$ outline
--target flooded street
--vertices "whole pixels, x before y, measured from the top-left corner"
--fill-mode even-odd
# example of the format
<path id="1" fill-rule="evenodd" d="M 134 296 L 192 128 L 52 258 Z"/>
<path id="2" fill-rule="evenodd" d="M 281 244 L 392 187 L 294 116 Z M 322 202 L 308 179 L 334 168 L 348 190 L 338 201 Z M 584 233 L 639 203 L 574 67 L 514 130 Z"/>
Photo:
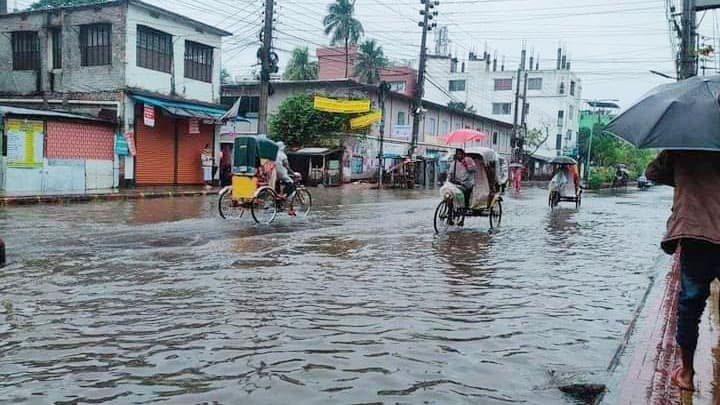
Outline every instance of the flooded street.
<path id="1" fill-rule="evenodd" d="M 654 280 L 667 274 L 669 261 L 658 248 L 671 204 L 672 190 L 661 187 L 647 192 L 587 194 L 580 212 L 569 205 L 550 213 L 546 190 L 534 189 L 506 197 L 504 222 L 498 232 L 489 235 L 487 218 L 468 219 L 466 229 L 435 238 L 431 220 L 438 198 L 437 191 L 381 192 L 351 188 L 314 190 L 316 210 L 307 220 L 292 220 L 283 214 L 273 226 L 255 227 L 249 215 L 233 223 L 218 218 L 215 198 L 186 198 L 0 209 L 0 232 L 7 245 L 9 265 L 0 274 L 0 403 L 59 404 L 101 403 L 344 404 L 576 404 L 557 389 L 559 385 L 581 383 L 606 384 L 613 390 L 613 361 Z"/>

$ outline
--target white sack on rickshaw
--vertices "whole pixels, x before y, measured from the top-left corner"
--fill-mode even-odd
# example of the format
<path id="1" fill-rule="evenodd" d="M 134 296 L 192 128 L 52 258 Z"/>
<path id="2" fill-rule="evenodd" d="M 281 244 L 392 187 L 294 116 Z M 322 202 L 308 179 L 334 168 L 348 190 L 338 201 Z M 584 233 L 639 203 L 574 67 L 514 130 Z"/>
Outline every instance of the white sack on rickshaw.
<path id="1" fill-rule="evenodd" d="M 487 206 L 491 191 L 486 170 L 486 168 L 482 165 L 478 165 L 475 174 L 475 184 L 471 198 L 471 209 L 477 209 L 486 208 Z"/>
<path id="2" fill-rule="evenodd" d="M 448 194 L 452 195 L 454 198 L 454 202 L 456 206 L 461 208 L 465 206 L 464 196 L 462 188 L 457 185 L 450 182 L 446 181 L 440 189 L 440 193 L 444 196 Z"/>
<path id="3" fill-rule="evenodd" d="M 568 177 L 563 171 L 559 171 L 552 179 L 549 184 L 549 190 L 552 192 L 560 192 L 565 186 L 569 182 Z"/>

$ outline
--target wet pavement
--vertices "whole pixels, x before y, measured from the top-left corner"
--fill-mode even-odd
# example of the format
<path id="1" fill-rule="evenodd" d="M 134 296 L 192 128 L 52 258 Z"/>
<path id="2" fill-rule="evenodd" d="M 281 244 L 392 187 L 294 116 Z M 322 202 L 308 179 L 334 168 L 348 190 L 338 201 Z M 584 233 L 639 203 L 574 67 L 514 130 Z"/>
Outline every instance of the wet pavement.
<path id="1" fill-rule="evenodd" d="M 545 190 L 531 189 L 518 196 L 508 195 L 501 230 L 489 235 L 487 218 L 468 220 L 464 230 L 435 238 L 431 218 L 438 200 L 436 191 L 401 192 L 348 189 L 313 189 L 317 210 L 306 221 L 282 216 L 273 226 L 255 227 L 248 216 L 234 222 L 223 221 L 216 214 L 216 197 L 123 201 L 72 205 L 0 208 L 0 230 L 7 245 L 9 266 L 0 273 L 0 403 L 88 403 L 359 404 L 506 404 L 578 404 L 557 388 L 567 384 L 607 384 L 612 391 L 623 372 L 626 340 L 654 287 L 665 277 L 671 262 L 657 248 L 671 204 L 671 190 L 660 188 L 643 193 L 587 194 L 580 212 L 569 206 L 550 213 Z"/>

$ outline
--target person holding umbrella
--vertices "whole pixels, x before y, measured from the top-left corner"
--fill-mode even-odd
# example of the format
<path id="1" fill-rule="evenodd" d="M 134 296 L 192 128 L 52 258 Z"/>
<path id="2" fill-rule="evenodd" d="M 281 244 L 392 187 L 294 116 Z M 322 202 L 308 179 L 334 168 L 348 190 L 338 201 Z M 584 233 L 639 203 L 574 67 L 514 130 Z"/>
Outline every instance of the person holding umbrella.
<path id="1" fill-rule="evenodd" d="M 659 87 L 609 124 L 606 130 L 640 147 L 664 149 L 646 170 L 646 177 L 657 183 L 675 187 L 672 213 L 667 225 L 667 234 L 660 245 L 667 254 L 679 253 L 681 280 L 678 309 L 677 343 L 681 350 L 681 366 L 672 373 L 672 383 L 684 390 L 694 390 L 694 360 L 699 331 L 698 327 L 710 293 L 710 284 L 716 279 L 720 279 L 720 98 L 720 76 L 698 77 Z"/>

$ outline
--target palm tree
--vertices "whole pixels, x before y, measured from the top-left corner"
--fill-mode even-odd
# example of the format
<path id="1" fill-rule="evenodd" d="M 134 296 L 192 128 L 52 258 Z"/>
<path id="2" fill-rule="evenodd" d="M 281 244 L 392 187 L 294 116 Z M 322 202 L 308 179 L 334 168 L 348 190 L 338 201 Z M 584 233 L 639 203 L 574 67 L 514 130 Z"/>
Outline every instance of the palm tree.
<path id="1" fill-rule="evenodd" d="M 385 56 L 382 47 L 377 44 L 375 40 L 368 40 L 360 45 L 358 59 L 354 74 L 367 84 L 377 84 L 380 80 L 380 73 L 382 69 L 388 66 L 389 62 Z"/>
<path id="2" fill-rule="evenodd" d="M 354 18 L 354 10 L 355 0 L 334 0 L 336 1 L 328 6 L 328 15 L 324 18 L 323 23 L 325 27 L 325 34 L 331 36 L 331 45 L 335 46 L 344 41 L 345 55 L 345 77 L 348 78 L 349 62 L 349 46 L 357 43 L 364 32 L 362 25 L 359 20 Z"/>
<path id="3" fill-rule="evenodd" d="M 296 48 L 293 50 L 291 58 L 282 77 L 286 80 L 316 80 L 318 76 L 318 66 L 317 62 L 310 62 L 310 56 L 308 47 Z"/>

